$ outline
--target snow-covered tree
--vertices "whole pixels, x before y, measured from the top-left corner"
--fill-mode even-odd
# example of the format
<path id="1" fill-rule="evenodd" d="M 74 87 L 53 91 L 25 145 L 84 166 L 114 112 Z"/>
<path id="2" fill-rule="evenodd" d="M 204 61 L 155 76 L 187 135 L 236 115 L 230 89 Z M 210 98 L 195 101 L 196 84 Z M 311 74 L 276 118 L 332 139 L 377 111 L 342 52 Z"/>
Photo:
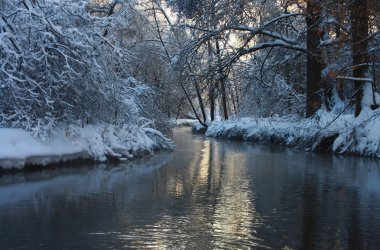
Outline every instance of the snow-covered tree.
<path id="1" fill-rule="evenodd" d="M 48 138 L 51 129 L 59 123 L 105 123 L 109 124 L 134 123 L 138 122 L 140 117 L 147 113 L 139 103 L 142 89 L 148 94 L 153 92 L 147 88 L 141 88 L 139 80 L 132 85 L 129 80 L 132 75 L 132 66 L 136 60 L 131 54 L 130 46 L 134 41 L 127 36 L 132 29 L 131 24 L 134 10 L 132 5 L 121 1 L 112 2 L 112 12 L 108 6 L 107 16 L 95 14 L 95 10 L 100 11 L 104 6 L 85 1 L 32 0 L 3 0 L 0 9 L 0 97 L 0 127 L 18 127 L 32 131 L 44 139 Z M 159 113 L 158 109 L 148 111 Z M 153 94 L 150 99 L 154 101 Z M 138 88 L 137 92 L 132 90 Z M 165 120 L 164 116 L 159 118 Z"/>
<path id="2" fill-rule="evenodd" d="M 373 109 L 377 107 L 375 92 L 378 60 L 376 56 L 379 50 L 378 15 L 379 3 L 373 0 L 363 1 L 329 0 L 319 1 L 311 0 L 303 1 L 293 0 L 271 1 L 230 1 L 226 0 L 194 1 L 168 1 L 178 10 L 183 28 L 188 31 L 192 41 L 183 47 L 178 61 L 184 66 L 191 61 L 201 69 L 190 73 L 204 79 L 201 89 L 204 102 L 211 107 L 214 93 L 219 97 L 224 108 L 225 119 L 227 111 L 240 109 L 230 107 L 246 106 L 242 110 L 252 109 L 248 113 L 266 115 L 275 113 L 284 114 L 288 112 L 309 116 L 313 116 L 319 108 L 331 111 L 337 103 L 346 102 L 346 111 L 350 112 L 354 109 L 360 110 L 361 102 L 361 87 L 364 80 L 372 84 Z M 269 103 L 278 99 L 287 101 L 280 104 L 282 111 L 275 107 L 279 102 Z M 367 5 L 372 7 L 365 11 L 361 11 Z M 357 24 L 358 15 L 364 17 Z M 300 109 L 300 101 L 304 107 Z M 366 14 L 360 15 L 360 11 Z M 363 55 L 367 55 L 365 61 Z"/>

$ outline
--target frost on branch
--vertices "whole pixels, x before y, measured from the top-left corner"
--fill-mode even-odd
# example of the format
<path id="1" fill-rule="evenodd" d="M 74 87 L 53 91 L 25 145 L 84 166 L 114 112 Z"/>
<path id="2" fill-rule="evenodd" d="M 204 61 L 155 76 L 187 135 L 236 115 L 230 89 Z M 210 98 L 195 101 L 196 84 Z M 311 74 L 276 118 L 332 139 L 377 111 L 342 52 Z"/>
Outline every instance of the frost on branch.
<path id="1" fill-rule="evenodd" d="M 0 127 L 22 128 L 32 132 L 36 136 L 46 140 L 55 126 L 61 123 L 75 123 L 79 125 L 104 123 L 109 124 L 138 124 L 140 117 L 147 113 L 144 109 L 146 105 L 140 105 L 143 101 L 138 98 L 153 92 L 138 82 L 133 86 L 128 86 L 125 79 L 129 76 L 128 68 L 131 62 L 128 47 L 121 31 L 128 29 L 128 12 L 131 8 L 126 4 L 121 6 L 116 14 L 111 17 L 107 16 L 103 17 L 91 15 L 86 10 L 86 2 L 61 1 L 55 0 L 47 1 L 39 0 L 35 1 L 25 0 L 20 1 L 12 0 L 5 0 L 0 10 L 0 96 Z"/>

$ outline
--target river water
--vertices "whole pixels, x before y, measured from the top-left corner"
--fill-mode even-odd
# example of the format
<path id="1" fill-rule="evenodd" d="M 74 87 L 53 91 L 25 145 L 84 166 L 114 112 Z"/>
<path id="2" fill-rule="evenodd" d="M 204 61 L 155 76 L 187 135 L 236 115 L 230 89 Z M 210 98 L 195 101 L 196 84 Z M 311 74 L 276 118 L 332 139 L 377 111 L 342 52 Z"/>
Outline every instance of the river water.
<path id="1" fill-rule="evenodd" d="M 380 171 L 379 160 L 318 154 L 291 149 L 262 146 L 239 142 L 217 140 L 191 134 L 186 127 L 174 130 L 174 139 L 177 146 L 174 152 L 162 152 L 150 158 L 139 159 L 131 163 L 102 164 L 7 175 L 0 176 L 0 249 L 144 249 L 148 248 L 171 249 L 371 249 L 380 249 Z"/>

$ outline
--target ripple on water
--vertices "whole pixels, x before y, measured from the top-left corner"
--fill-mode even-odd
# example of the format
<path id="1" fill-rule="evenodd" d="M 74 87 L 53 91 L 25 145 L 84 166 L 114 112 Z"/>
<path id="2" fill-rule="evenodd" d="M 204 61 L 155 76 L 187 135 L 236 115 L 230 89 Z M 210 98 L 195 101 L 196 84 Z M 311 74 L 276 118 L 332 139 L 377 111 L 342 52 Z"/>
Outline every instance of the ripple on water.
<path id="1" fill-rule="evenodd" d="M 226 141 L 218 141 L 188 134 L 183 129 L 173 132 L 177 148 L 172 154 L 161 154 L 151 158 L 105 167 L 85 167 L 78 169 L 64 169 L 33 173 L 25 173 L 0 178 L 0 247 L 7 249 L 117 249 L 130 248 L 145 249 L 149 248 L 162 249 L 323 249 L 377 249 L 380 244 L 380 171 L 378 161 L 369 159 L 331 156 Z"/>

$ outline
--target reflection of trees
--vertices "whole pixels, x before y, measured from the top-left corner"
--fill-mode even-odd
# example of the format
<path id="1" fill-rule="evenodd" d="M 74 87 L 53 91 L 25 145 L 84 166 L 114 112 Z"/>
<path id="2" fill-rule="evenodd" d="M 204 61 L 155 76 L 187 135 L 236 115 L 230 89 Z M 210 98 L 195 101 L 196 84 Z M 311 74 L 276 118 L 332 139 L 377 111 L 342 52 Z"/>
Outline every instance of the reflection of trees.
<path id="1" fill-rule="evenodd" d="M 255 235 L 255 230 L 260 220 L 259 215 L 256 213 L 254 203 L 254 196 L 247 170 L 247 160 L 246 155 L 232 150 L 228 146 L 222 149 L 219 165 L 221 169 L 221 184 L 220 193 L 218 196 L 218 202 L 216 203 L 213 227 L 213 231 L 215 235 L 219 240 L 216 244 L 219 248 L 238 246 L 252 247 L 254 243 L 259 241 Z"/>
<path id="2" fill-rule="evenodd" d="M 143 248 L 158 245 L 165 249 L 182 248 L 186 249 L 257 247 L 268 246 L 275 249 L 291 248 L 324 249 L 376 249 L 380 244 L 380 173 L 377 161 L 371 161 L 358 158 L 343 158 L 300 153 L 248 146 L 244 144 L 209 140 L 198 137 L 190 138 L 186 133 L 175 134 L 177 148 L 173 156 L 160 155 L 128 165 L 91 169 L 83 169 L 77 172 L 73 169 L 57 174 L 53 171 L 40 173 L 40 178 L 29 175 L 25 177 L 15 176 L 14 189 L 8 180 L 0 189 L 0 231 L 3 238 L 14 235 L 25 237 L 32 235 L 43 236 L 43 241 L 47 243 L 46 248 L 53 248 L 54 243 L 66 238 L 68 242 L 81 241 L 74 248 L 89 248 L 90 244 L 102 249 L 111 244 L 117 248 L 132 246 Z M 7 199 L 14 192 L 12 203 Z"/>
<path id="3" fill-rule="evenodd" d="M 164 188 L 167 193 L 170 205 L 168 213 L 170 216 L 161 217 L 154 226 L 170 225 L 167 234 L 161 236 L 161 241 L 165 241 L 165 245 L 175 246 L 179 244 L 173 235 L 178 235 L 178 231 L 192 238 L 182 239 L 182 243 L 185 247 L 200 248 L 212 244 L 216 247 L 231 247 L 240 245 L 251 246 L 255 239 L 254 231 L 259 219 L 254 209 L 253 201 L 254 199 L 246 170 L 247 163 L 245 155 L 241 154 L 230 148 L 211 140 L 196 141 L 191 146 L 196 155 L 189 150 L 174 158 L 174 164 L 188 164 L 183 168 L 166 168 L 166 173 L 169 177 Z M 193 156 L 189 162 L 184 161 L 189 153 Z M 177 143 L 181 151 L 182 146 Z M 190 147 L 186 144 L 185 148 Z"/>
<path id="4" fill-rule="evenodd" d="M 311 180 L 304 181 L 303 186 L 303 213 L 302 230 L 303 234 L 302 239 L 302 249 L 316 249 L 315 244 L 316 234 L 318 230 L 317 225 L 318 227 L 318 223 L 319 216 L 318 218 L 317 203 L 317 195 L 316 184 L 313 180 L 309 181 Z"/>
<path id="5" fill-rule="evenodd" d="M 360 198 L 357 191 L 355 189 L 352 193 L 351 201 L 348 205 L 352 208 L 356 208 L 357 209 L 352 209 L 350 213 L 346 215 L 348 215 L 349 221 L 347 224 L 349 230 L 348 231 L 348 245 L 349 249 L 360 249 L 365 248 L 363 244 L 363 239 L 361 230 L 360 219 L 360 212 L 357 208 L 361 207 L 360 206 L 360 202 L 359 200 Z"/>
<path id="6" fill-rule="evenodd" d="M 172 237 L 177 231 L 192 236 L 183 240 L 187 247 L 201 247 L 212 243 L 214 247 L 222 247 L 251 246 L 255 243 L 278 247 L 297 247 L 307 249 L 330 248 L 347 248 L 350 244 L 362 248 L 371 238 L 363 239 L 362 223 L 372 223 L 360 214 L 360 208 L 363 197 L 360 193 L 354 194 L 358 186 L 364 186 L 369 174 L 360 167 L 354 167 L 360 163 L 347 161 L 343 163 L 331 161 L 335 158 L 278 151 L 273 149 L 269 152 L 265 149 L 246 147 L 240 144 L 228 143 L 220 143 L 212 140 L 196 141 L 193 152 L 203 152 L 200 154 L 194 153 L 188 163 L 188 167 L 177 169 L 175 175 L 167 174 L 173 179 L 167 183 L 165 189 L 172 199 L 173 209 L 172 215 L 163 217 L 157 222 L 163 225 L 176 225 L 165 237 L 170 244 L 180 243 Z M 184 154 L 180 158 L 183 165 Z M 370 229 L 376 227 L 369 225 Z"/>
<path id="7" fill-rule="evenodd" d="M 167 247 L 180 246 L 190 248 L 200 248 L 212 245 L 217 248 L 233 248 L 239 246 L 251 246 L 255 243 L 280 248 L 288 246 L 292 248 L 319 249 L 334 248 L 339 249 L 352 247 L 373 249 L 379 241 L 379 235 L 375 233 L 380 224 L 377 210 L 380 206 L 378 187 L 367 187 L 370 176 L 368 161 L 361 159 L 347 159 L 324 157 L 320 155 L 286 152 L 249 147 L 236 143 L 223 143 L 211 140 L 197 140 L 190 142 L 186 139 L 182 145 L 177 141 L 177 148 L 186 150 L 176 155 L 167 167 L 155 171 L 161 177 L 156 181 L 160 183 L 156 192 L 157 202 L 166 197 L 165 203 L 160 205 L 165 208 L 164 215 L 158 215 L 152 226 L 155 230 L 146 227 L 145 235 L 158 239 L 157 243 Z M 365 215 L 360 210 L 368 204 L 372 204 Z M 380 176 L 375 176 L 373 183 L 377 183 Z M 367 228 L 371 234 L 365 232 L 362 228 Z M 371 190 L 376 190 L 375 196 Z M 141 235 L 142 231 L 135 234 Z"/>
<path id="8" fill-rule="evenodd" d="M 302 207 L 303 220 L 301 225 L 302 239 L 302 249 L 373 249 L 370 238 L 363 237 L 370 234 L 364 233 L 363 228 L 373 230 L 372 221 L 363 216 L 363 211 L 371 217 L 375 211 L 373 209 L 363 210 L 363 206 L 369 202 L 366 196 L 359 187 L 363 188 L 369 177 L 365 163 L 366 159 L 353 159 L 330 157 L 312 156 L 307 163 L 308 167 L 305 172 L 303 182 L 303 209 Z"/>

